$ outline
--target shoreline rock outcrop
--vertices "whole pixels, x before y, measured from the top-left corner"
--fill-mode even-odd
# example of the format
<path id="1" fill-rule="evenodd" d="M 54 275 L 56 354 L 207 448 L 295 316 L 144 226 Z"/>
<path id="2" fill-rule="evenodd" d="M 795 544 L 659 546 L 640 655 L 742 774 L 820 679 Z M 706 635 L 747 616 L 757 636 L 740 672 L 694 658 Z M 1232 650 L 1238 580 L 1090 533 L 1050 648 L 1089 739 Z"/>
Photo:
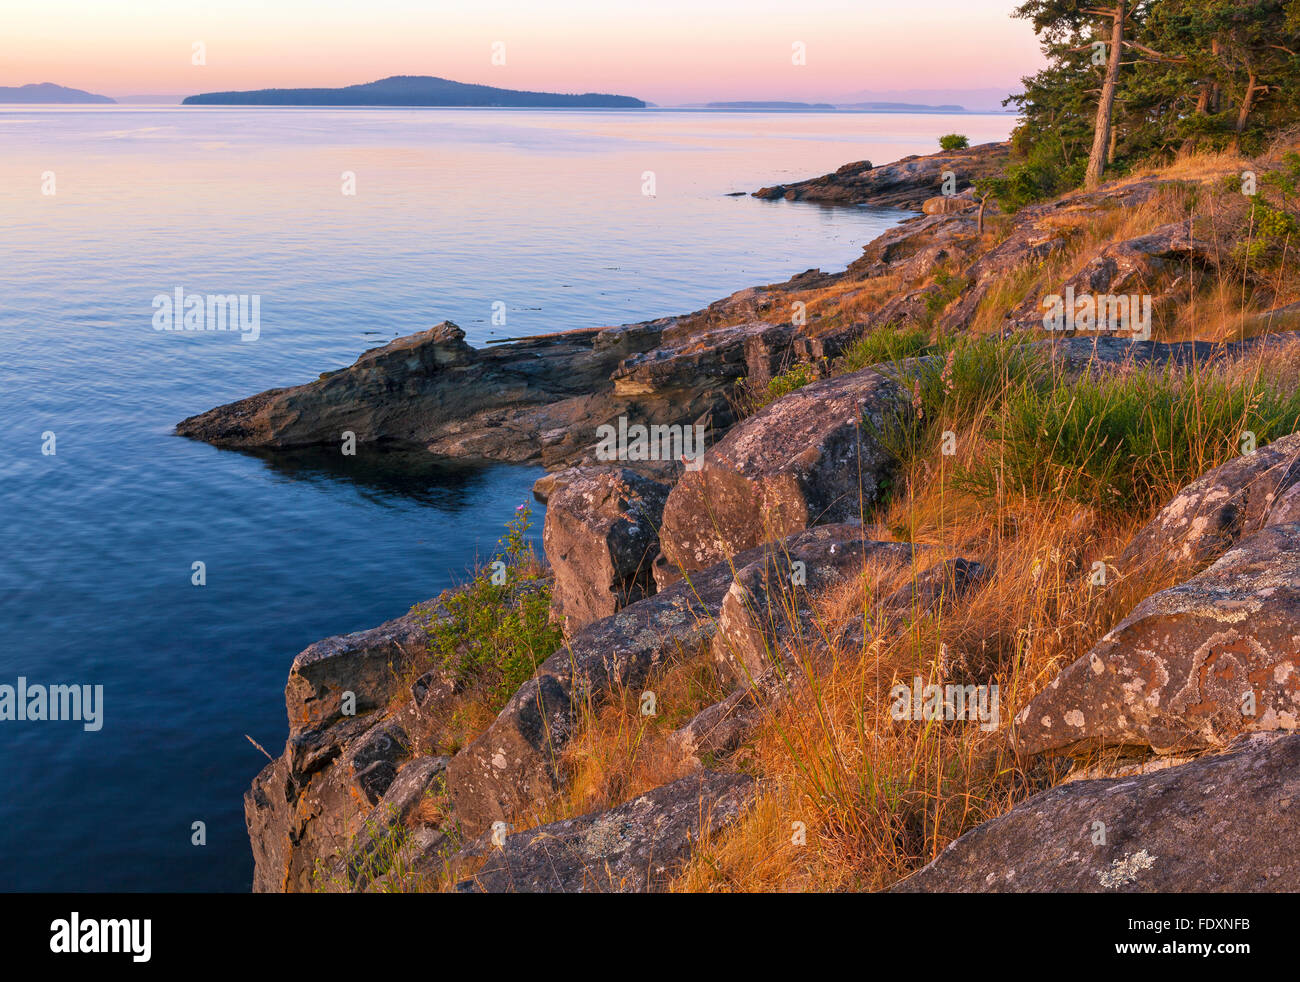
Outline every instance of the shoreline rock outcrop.
<path id="1" fill-rule="evenodd" d="M 1010 143 L 1004 142 L 978 145 L 964 150 L 948 151 L 922 156 L 909 156 L 891 164 L 873 167 L 869 160 L 846 164 L 831 174 L 802 181 L 762 188 L 754 193 L 754 197 L 839 205 L 864 205 L 920 211 L 925 201 L 943 193 L 946 173 L 953 173 L 953 195 L 971 187 L 976 180 L 1000 174 L 1010 157 Z"/>

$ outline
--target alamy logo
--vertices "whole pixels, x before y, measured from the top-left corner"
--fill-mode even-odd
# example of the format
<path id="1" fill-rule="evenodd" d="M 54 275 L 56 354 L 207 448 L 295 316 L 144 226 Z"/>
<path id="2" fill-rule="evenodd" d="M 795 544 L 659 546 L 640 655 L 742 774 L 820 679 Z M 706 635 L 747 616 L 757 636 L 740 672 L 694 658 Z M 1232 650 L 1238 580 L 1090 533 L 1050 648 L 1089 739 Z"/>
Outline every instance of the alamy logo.
<path id="1" fill-rule="evenodd" d="M 627 417 L 619 417 L 617 428 L 612 424 L 603 424 L 597 428 L 598 444 L 596 450 L 596 458 L 603 462 L 620 461 L 679 461 L 690 471 L 700 470 L 704 457 L 705 425 L 628 425 Z"/>
<path id="2" fill-rule="evenodd" d="M 158 294 L 153 298 L 152 305 L 155 311 L 152 318 L 153 327 L 159 331 L 239 331 L 242 341 L 256 341 L 260 336 L 260 295 L 232 294 L 223 295 L 186 293 L 182 287 L 176 287 L 172 295 Z"/>
<path id="3" fill-rule="evenodd" d="M 85 731 L 98 732 L 103 726 L 103 685 L 29 685 L 26 677 L 19 676 L 16 685 L 0 685 L 0 722 L 23 721 L 81 721 Z"/>
<path id="4" fill-rule="evenodd" d="M 981 730 L 988 732 L 996 730 L 1000 722 L 999 692 L 997 684 L 985 685 L 925 684 L 920 676 L 915 676 L 911 688 L 901 683 L 894 685 L 890 691 L 892 719 L 896 721 L 979 721 Z"/>
<path id="5" fill-rule="evenodd" d="M 1067 286 L 1064 296 L 1053 294 L 1044 298 L 1040 305 L 1045 309 L 1043 324 L 1045 330 L 1063 332 L 1130 332 L 1136 339 L 1147 340 L 1151 337 L 1152 301 L 1151 295 L 1099 295 L 1083 294 L 1076 296 L 1072 286 Z"/>
<path id="6" fill-rule="evenodd" d="M 78 911 L 73 911 L 68 919 L 55 919 L 50 926 L 51 933 L 50 950 L 54 953 L 130 953 L 135 963 L 145 963 L 151 960 L 151 919 L 81 919 Z"/>

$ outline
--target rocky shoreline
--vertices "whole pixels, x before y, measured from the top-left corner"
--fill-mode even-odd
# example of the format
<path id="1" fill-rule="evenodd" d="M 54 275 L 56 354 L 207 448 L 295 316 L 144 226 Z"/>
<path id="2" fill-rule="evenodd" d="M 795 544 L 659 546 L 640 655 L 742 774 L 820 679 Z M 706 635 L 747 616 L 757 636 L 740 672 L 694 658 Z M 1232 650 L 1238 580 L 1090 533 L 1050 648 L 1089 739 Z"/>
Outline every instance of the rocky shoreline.
<path id="1" fill-rule="evenodd" d="M 352 366 L 298 387 L 270 391 L 182 421 L 177 433 L 227 447 L 273 449 L 336 444 L 350 432 L 365 453 L 410 446 L 455 459 L 543 464 L 552 472 L 537 489 L 548 502 L 544 538 L 555 615 L 567 638 L 490 720 L 450 753 L 440 753 L 462 682 L 428 660 L 429 621 L 447 617 L 444 596 L 380 627 L 312 644 L 294 660 L 285 694 L 290 733 L 284 753 L 257 776 L 244 802 L 260 891 L 423 889 L 435 881 L 462 891 L 665 890 L 695 847 L 743 816 L 762 784 L 725 763 L 775 706 L 798 695 L 792 652 L 826 647 L 816 604 L 869 569 L 887 571 L 905 585 L 877 602 L 878 626 L 954 603 L 998 571 L 993 564 L 934 545 L 869 538 L 861 515 L 887 495 L 897 465 L 881 434 L 918 413 L 897 359 L 831 375 L 828 365 L 867 333 L 923 314 L 939 333 L 969 330 L 1009 271 L 1063 254 L 1077 221 L 1138 207 L 1164 194 L 1170 181 L 1140 178 L 1020 210 L 991 246 L 978 227 L 970 194 L 940 195 L 944 172 L 957 171 L 963 188 L 1005 164 L 1005 144 L 872 167 L 863 161 L 821 178 L 757 192 L 758 196 L 924 210 L 871 243 L 844 274 L 811 270 L 784 283 L 743 291 L 687 316 L 563 333 L 474 350 L 450 322 L 366 353 Z M 1300 862 L 1271 831 L 1296 822 L 1300 704 L 1297 487 L 1300 436 L 1290 436 L 1208 472 L 1172 500 L 1115 563 L 1124 576 L 1157 563 L 1178 565 L 1177 585 L 1146 598 L 1087 654 L 1047 683 L 1000 733 L 1022 759 L 1085 758 L 1107 750 L 1161 765 L 1125 778 L 1113 767 L 1043 791 L 963 835 L 896 890 L 1300 890 Z M 599 812 L 544 821 L 569 778 L 559 761 L 595 711 L 695 652 L 705 652 L 726 693 L 672 732 L 677 778 Z M 1138 284 L 1169 312 L 1187 296 L 1190 280 L 1220 260 L 1183 222 L 1107 243 L 1066 275 L 1078 292 L 1121 293 Z M 1033 341 L 1025 349 L 1064 380 L 1213 365 L 1283 342 L 1259 337 L 1226 344 L 1064 336 Z M 708 451 L 697 461 L 600 461 L 596 429 L 621 418 L 635 425 L 704 427 Z M 795 363 L 816 365 L 824 376 L 748 414 L 736 400 L 737 383 L 760 389 Z M 1009 336 L 1041 327 L 1041 310 L 1027 297 L 1011 299 L 996 331 Z M 1080 846 L 1097 820 L 1118 832 L 1092 851 Z M 957 270 L 959 290 L 932 276 L 936 268 Z M 374 863 L 398 829 L 397 854 Z M 1243 685 L 1252 693 L 1252 713 L 1239 710 Z"/>

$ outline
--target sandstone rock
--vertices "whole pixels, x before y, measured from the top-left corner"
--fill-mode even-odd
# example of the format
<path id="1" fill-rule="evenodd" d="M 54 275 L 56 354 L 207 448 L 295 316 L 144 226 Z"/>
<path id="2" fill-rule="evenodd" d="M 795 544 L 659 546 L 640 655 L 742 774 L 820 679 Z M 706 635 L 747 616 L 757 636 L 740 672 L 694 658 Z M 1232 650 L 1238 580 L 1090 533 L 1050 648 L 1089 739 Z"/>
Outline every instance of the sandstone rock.
<path id="1" fill-rule="evenodd" d="M 373 878 L 387 872 L 378 866 L 392 858 L 384 854 L 387 839 L 404 826 L 441 779 L 451 758 L 444 755 L 413 759 L 398 772 L 388 788 L 363 820 L 359 830 L 344 854 L 335 865 L 336 882 L 347 884 L 353 890 L 364 890 Z"/>
<path id="2" fill-rule="evenodd" d="M 507 835 L 503 847 L 490 851 L 486 862 L 477 874 L 457 886 L 461 892 L 657 892 L 663 890 L 687 860 L 695 844 L 735 820 L 753 793 L 753 779 L 740 775 L 700 772 L 644 794 L 617 808 Z"/>
<path id="3" fill-rule="evenodd" d="M 1296 828 L 1300 806 L 1300 735 L 1246 737 L 1228 751 L 1140 776 L 1072 782 L 1042 793 L 958 838 L 927 866 L 890 892 L 1155 892 L 1171 894 L 1211 892 L 1294 892 L 1300 889 L 1300 856 L 1286 831 Z M 1094 845 L 1099 829 L 1104 830 L 1104 845 Z"/>
<path id="4" fill-rule="evenodd" d="M 890 622 L 896 622 L 908 617 L 926 616 L 940 609 L 951 610 L 953 604 L 971 588 L 985 579 L 988 574 L 987 568 L 978 562 L 961 558 L 955 558 L 933 565 L 917 575 L 913 580 L 884 599 L 880 605 L 880 613 Z"/>
<path id="5" fill-rule="evenodd" d="M 789 662 L 798 662 L 801 649 L 825 647 L 829 625 L 818 625 L 811 602 L 816 596 L 863 573 L 868 563 L 891 565 L 912 563 L 919 547 L 904 543 L 886 543 L 864 540 L 861 528 L 838 525 L 811 528 L 787 549 L 774 549 L 757 561 L 739 568 L 722 604 L 713 645 L 715 659 L 736 682 L 748 685 L 772 668 L 785 672 Z"/>
<path id="6" fill-rule="evenodd" d="M 549 472 L 535 481 L 532 490 L 535 499 L 544 504 L 553 496 L 569 484 L 580 478 L 600 472 L 604 468 L 596 467 L 573 466 L 556 471 Z"/>
<path id="7" fill-rule="evenodd" d="M 1272 526 L 1241 542 L 1195 578 L 1146 599 L 1087 654 L 1068 667 L 1017 715 L 1015 737 L 1024 752 L 1086 752 L 1099 747 L 1149 747 L 1162 755 L 1223 746 L 1244 731 L 1294 730 L 1300 717 L 1300 524 Z"/>
<path id="8" fill-rule="evenodd" d="M 873 436 L 894 412 L 905 412 L 909 402 L 898 384 L 870 369 L 810 384 L 781 399 L 734 427 L 722 441 L 706 453 L 702 468 L 686 472 L 667 498 L 660 535 L 661 547 L 669 566 L 685 571 L 701 570 L 760 543 L 775 541 L 815 524 L 860 520 L 863 511 L 876 500 L 894 461 Z"/>
<path id="9" fill-rule="evenodd" d="M 573 332 L 522 341 L 510 346 L 476 351 L 465 342 L 462 329 L 446 321 L 426 331 L 398 339 L 361 355 L 354 365 L 304 385 L 270 391 L 183 421 L 176 432 L 223 446 L 288 447 L 340 443 L 344 431 L 354 432 L 358 445 L 386 442 L 413 445 L 427 443 L 479 414 L 502 414 L 589 393 L 598 387 L 624 356 L 639 350 L 638 342 L 653 345 L 657 334 L 639 337 L 624 333 L 625 346 L 595 350 L 596 331 Z"/>
<path id="10" fill-rule="evenodd" d="M 293 773 L 299 777 L 332 759 L 329 740 L 322 743 L 319 737 L 335 723 L 351 721 L 388 705 L 400 688 L 400 679 L 415 661 L 427 655 L 427 616 L 410 613 L 369 630 L 333 637 L 312 644 L 294 659 L 286 687 L 286 707 L 290 726 L 289 751 Z M 353 715 L 344 717 L 342 703 L 347 692 L 354 697 Z M 435 606 L 427 606 L 432 616 L 436 616 Z"/>
<path id="11" fill-rule="evenodd" d="M 658 347 L 626 358 L 613 375 L 615 395 L 642 396 L 662 391 L 685 388 L 698 389 L 721 388 L 741 378 L 750 378 L 762 385 L 772 376 L 788 353 L 797 332 L 789 323 L 771 324 L 759 320 L 701 330 L 665 329 Z"/>
<path id="12" fill-rule="evenodd" d="M 653 671 L 681 654 L 699 651 L 714 638 L 720 608 L 734 575 L 731 561 L 694 573 L 652 596 L 580 630 L 519 689 L 489 727 L 451 760 L 448 783 L 455 805 L 455 817 L 466 837 L 482 834 L 494 821 L 525 815 L 552 796 L 559 786 L 558 758 L 573 735 L 582 704 L 603 702 L 615 688 L 640 686 Z M 741 568 L 764 557 L 764 550 L 758 547 L 735 556 L 735 566 Z M 834 530 L 813 530 L 802 535 L 821 539 L 834 534 Z M 798 551 L 802 536 L 797 536 L 779 548 Z"/>
<path id="13" fill-rule="evenodd" d="M 755 686 L 740 686 L 724 699 L 702 710 L 673 734 L 673 741 L 683 756 L 703 759 L 722 757 L 734 751 L 762 722 L 767 703 L 763 697 L 769 692 L 778 693 L 782 689 L 769 674 L 760 678 Z"/>
<path id="14" fill-rule="evenodd" d="M 474 461 L 538 463 L 551 467 L 592 463 L 598 428 L 624 418 L 636 425 L 707 425 L 721 432 L 735 418 L 728 396 L 731 383 L 756 372 L 761 381 L 788 359 L 797 333 L 784 309 L 778 324 L 736 319 L 771 302 L 754 303 L 764 290 L 748 290 L 695 314 L 608 328 L 582 330 L 522 339 L 484 349 L 469 347 L 460 328 L 448 322 L 364 353 L 355 364 L 300 386 L 271 390 L 181 421 L 176 433 L 222 446 L 277 449 L 340 445 L 345 432 L 353 433 L 359 449 L 374 454 L 421 446 L 436 455 Z M 674 476 L 672 461 L 637 469 L 666 477 Z"/>
<path id="15" fill-rule="evenodd" d="M 437 667 L 421 675 L 411 687 L 411 702 L 389 715 L 413 666 L 428 658 L 428 620 L 444 615 L 437 602 L 431 602 L 371 630 L 329 638 L 311 645 L 294 659 L 285 693 L 290 730 L 283 755 L 262 770 L 245 796 L 245 815 L 255 860 L 254 889 L 258 891 L 308 891 L 316 888 L 321 863 L 327 871 L 363 831 L 367 815 L 380 804 L 409 765 L 432 721 L 444 711 L 456 690 L 454 680 Z M 346 694 L 354 696 L 355 716 L 344 711 Z"/>
<path id="16" fill-rule="evenodd" d="M 553 594 L 554 607 L 570 633 L 656 592 L 651 566 L 659 548 L 658 530 L 669 488 L 627 469 L 616 468 L 577 477 L 553 496 L 546 512 L 543 537 L 545 553 L 554 573 Z"/>
<path id="17" fill-rule="evenodd" d="M 1130 542 L 1115 564 L 1126 576 L 1150 568 L 1168 567 L 1192 572 L 1215 560 L 1240 539 L 1260 530 L 1280 508 L 1282 496 L 1300 481 L 1300 434 L 1292 434 L 1212 469 L 1181 490 Z M 1276 514 L 1281 521 L 1300 519 L 1300 513 L 1292 517 L 1289 503 L 1285 514 Z"/>
<path id="18" fill-rule="evenodd" d="M 244 813 L 254 860 L 253 891 L 261 893 L 287 890 L 293 844 L 289 838 L 293 824 L 293 803 L 296 796 L 289 779 L 287 762 L 282 756 L 267 764 L 257 776 L 244 796 Z"/>
<path id="19" fill-rule="evenodd" d="M 922 204 L 921 210 L 924 215 L 946 215 L 959 213 L 975 207 L 976 203 L 970 196 L 941 196 L 926 199 Z"/>

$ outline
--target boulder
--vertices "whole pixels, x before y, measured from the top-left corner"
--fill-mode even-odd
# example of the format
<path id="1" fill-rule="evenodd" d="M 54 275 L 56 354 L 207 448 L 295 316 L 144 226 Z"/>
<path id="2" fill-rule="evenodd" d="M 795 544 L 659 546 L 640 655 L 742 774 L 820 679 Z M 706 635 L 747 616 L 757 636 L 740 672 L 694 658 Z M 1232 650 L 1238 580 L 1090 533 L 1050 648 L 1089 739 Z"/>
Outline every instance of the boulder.
<path id="1" fill-rule="evenodd" d="M 1180 491 L 1129 543 L 1115 564 L 1126 576 L 1147 569 L 1171 569 L 1191 573 L 1214 561 L 1241 538 L 1261 530 L 1276 512 L 1279 522 L 1300 520 L 1290 506 L 1281 510 L 1281 500 L 1288 490 L 1300 483 L 1300 433 L 1288 435 L 1205 473 Z"/>
<path id="2" fill-rule="evenodd" d="M 739 568 L 721 606 L 713 648 L 715 660 L 734 681 L 748 685 L 772 668 L 782 672 L 797 661 L 803 648 L 825 648 L 830 627 L 817 624 L 812 602 L 815 597 L 862 574 L 869 564 L 908 565 L 927 547 L 903 543 L 885 543 L 866 540 L 860 527 L 837 525 L 812 528 L 787 549 L 772 550 L 756 561 Z"/>
<path id="3" fill-rule="evenodd" d="M 735 820 L 754 792 L 754 780 L 743 775 L 702 771 L 642 795 L 611 810 L 570 819 L 507 835 L 501 847 L 489 850 L 487 860 L 477 874 L 457 885 L 460 892 L 543 893 L 600 892 L 642 893 L 663 891 L 689 858 L 693 847 Z"/>
<path id="4" fill-rule="evenodd" d="M 1300 857 L 1289 834 L 1300 821 L 1300 735 L 1258 735 L 1244 738 L 1227 752 L 1145 774 L 1112 779 L 1075 781 L 1044 792 L 958 838 L 927 866 L 892 889 L 895 893 L 1090 892 L 1189 894 L 1208 892 L 1295 892 L 1300 889 Z"/>
<path id="5" fill-rule="evenodd" d="M 669 487 L 625 469 L 619 468 L 583 475 L 567 483 L 551 499 L 546 512 L 543 537 L 545 553 L 553 572 L 553 605 L 570 633 L 655 593 L 652 564 L 659 548 L 658 531 Z"/>
<path id="6" fill-rule="evenodd" d="M 1139 747 L 1168 755 L 1224 746 L 1242 732 L 1295 729 L 1300 718 L 1300 524 L 1271 526 L 1238 543 L 1205 571 L 1182 584 L 1149 597 L 1086 654 L 1068 667 L 1023 709 L 1016 719 L 1015 739 L 1022 751 L 1082 754 L 1103 747 Z"/>
<path id="7" fill-rule="evenodd" d="M 862 513 L 878 498 L 894 460 L 875 437 L 895 413 L 905 413 L 911 402 L 896 382 L 870 369 L 816 382 L 791 393 L 735 426 L 724 439 L 706 453 L 701 467 L 685 473 L 668 497 L 659 536 L 667 566 L 678 571 L 698 571 L 760 544 L 781 539 L 813 525 L 861 520 Z"/>

